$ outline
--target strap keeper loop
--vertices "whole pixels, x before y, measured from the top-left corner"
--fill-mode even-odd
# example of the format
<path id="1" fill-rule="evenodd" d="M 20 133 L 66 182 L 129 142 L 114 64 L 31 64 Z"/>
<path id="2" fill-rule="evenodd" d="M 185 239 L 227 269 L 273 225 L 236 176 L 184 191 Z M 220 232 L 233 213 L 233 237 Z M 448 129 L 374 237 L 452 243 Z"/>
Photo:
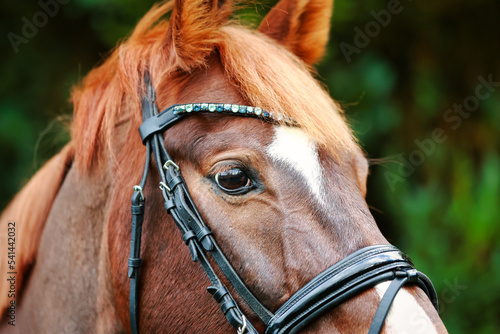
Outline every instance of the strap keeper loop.
<path id="1" fill-rule="evenodd" d="M 211 230 L 206 226 L 203 226 L 198 232 L 196 235 L 197 239 L 201 242 L 207 236 L 212 234 Z"/>
<path id="2" fill-rule="evenodd" d="M 168 185 L 171 192 L 176 188 L 176 186 L 182 183 L 183 183 L 183 179 L 181 177 L 177 176 L 174 177 L 168 181 Z"/>
<path id="3" fill-rule="evenodd" d="M 144 207 L 141 203 L 141 205 L 131 205 L 131 213 L 134 215 L 140 215 L 144 214 Z"/>
<path id="4" fill-rule="evenodd" d="M 222 312 L 226 315 L 228 312 L 230 310 L 237 307 L 233 300 L 229 300 L 221 304 L 221 308 Z"/>
<path id="5" fill-rule="evenodd" d="M 196 236 L 198 240 L 202 245 L 204 249 L 208 251 L 212 251 L 214 248 L 214 244 L 212 240 L 214 239 L 208 237 L 206 237 L 212 234 L 211 230 L 206 226 L 202 226 L 196 235 Z"/>
<path id="6" fill-rule="evenodd" d="M 187 232 L 183 234 L 182 238 L 185 244 L 187 245 L 188 243 L 191 239 L 196 237 L 195 233 L 192 231 L 191 230 L 187 231 Z"/>
<path id="7" fill-rule="evenodd" d="M 417 283 L 419 278 L 419 274 L 418 270 L 414 269 L 409 269 L 411 270 L 407 270 L 407 275 L 409 284 L 410 283 Z"/>
<path id="8" fill-rule="evenodd" d="M 212 295 L 215 300 L 219 303 L 221 302 L 224 297 L 225 296 L 229 294 L 229 292 L 225 286 L 223 285 L 218 288 L 213 286 L 207 288 L 207 289 Z"/>
<path id="9" fill-rule="evenodd" d="M 137 268 L 141 266 L 141 258 L 129 258 L 128 261 L 128 266 L 131 268 Z"/>
<path id="10" fill-rule="evenodd" d="M 164 205 L 164 207 L 167 211 L 168 212 L 172 209 L 176 207 L 174 200 L 171 198 L 167 199 L 169 200 L 165 200 Z"/>

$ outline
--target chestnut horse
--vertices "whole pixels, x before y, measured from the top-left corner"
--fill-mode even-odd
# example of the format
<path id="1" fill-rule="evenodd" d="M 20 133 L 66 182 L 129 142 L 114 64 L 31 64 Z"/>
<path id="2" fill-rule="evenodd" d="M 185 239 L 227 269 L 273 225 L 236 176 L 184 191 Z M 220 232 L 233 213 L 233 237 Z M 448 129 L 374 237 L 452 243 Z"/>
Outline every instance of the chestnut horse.
<path id="1" fill-rule="evenodd" d="M 353 252 L 370 245 L 387 244 L 370 213 L 365 200 L 368 163 L 346 123 L 341 110 L 312 76 L 311 66 L 323 55 L 328 37 L 333 0 L 280 0 L 264 19 L 255 32 L 230 19 L 233 6 L 230 1 L 205 0 L 174 0 L 151 8 L 128 39 L 119 45 L 105 62 L 91 71 L 73 92 L 74 114 L 70 141 L 60 153 L 47 162 L 4 211 L 1 217 L 1 264 L 0 303 L 2 314 L 0 333 L 130 333 L 128 259 L 131 234 L 130 197 L 141 176 L 146 151 L 136 130 L 141 124 L 141 96 L 144 74 L 150 72 L 158 107 L 203 101 L 256 106 L 293 118 L 297 126 L 292 127 L 255 118 L 216 114 L 198 114 L 187 117 L 170 128 L 163 144 L 180 168 L 195 204 L 227 258 L 250 291 L 272 313 L 310 280 Z M 210 283 L 200 265 L 193 262 L 172 219 L 163 208 L 163 199 L 157 186 L 161 179 L 157 170 L 151 167 L 144 194 L 147 199 L 142 234 L 139 322 L 141 333 L 230 333 L 234 331 L 204 288 Z M 389 282 L 383 282 L 351 298 L 306 326 L 300 333 L 366 333 Z M 417 286 L 405 286 L 396 296 L 382 330 L 387 333 L 442 333 L 447 331 L 425 293 Z M 237 305 L 260 333 L 266 327 L 236 293 Z M 8 263 L 7 248 L 16 261 Z M 7 241 L 9 226 L 15 239 Z"/>

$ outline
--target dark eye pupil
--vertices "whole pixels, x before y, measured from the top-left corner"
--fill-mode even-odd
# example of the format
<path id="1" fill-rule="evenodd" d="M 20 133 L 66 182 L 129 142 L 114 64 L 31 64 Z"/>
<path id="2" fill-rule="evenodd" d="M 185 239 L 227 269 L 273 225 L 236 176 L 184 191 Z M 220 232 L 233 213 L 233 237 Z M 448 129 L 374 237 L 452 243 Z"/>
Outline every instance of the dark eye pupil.
<path id="1" fill-rule="evenodd" d="M 249 180 L 246 174 L 242 170 L 237 168 L 234 168 L 226 171 L 221 172 L 216 175 L 216 179 L 217 183 L 221 188 L 229 190 L 235 190 L 249 185 Z"/>

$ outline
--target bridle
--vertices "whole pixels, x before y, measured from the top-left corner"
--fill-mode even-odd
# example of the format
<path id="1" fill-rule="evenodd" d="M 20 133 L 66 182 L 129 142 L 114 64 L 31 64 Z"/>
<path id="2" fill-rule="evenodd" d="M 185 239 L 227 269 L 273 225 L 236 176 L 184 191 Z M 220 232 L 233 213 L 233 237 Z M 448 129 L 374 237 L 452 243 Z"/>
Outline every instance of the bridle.
<path id="1" fill-rule="evenodd" d="M 259 108 L 232 104 L 202 103 L 174 105 L 159 113 L 155 101 L 156 97 L 148 71 L 144 77 L 145 92 L 141 102 L 143 122 L 139 129 L 139 133 L 146 148 L 146 159 L 143 173 L 139 185 L 135 186 L 131 201 L 132 223 L 130 256 L 128 261 L 130 284 L 130 323 L 132 333 L 139 334 L 139 320 L 138 316 L 139 294 L 141 233 L 144 214 L 145 198 L 143 192 L 145 186 L 152 154 L 161 178 L 159 186 L 164 199 L 164 207 L 172 217 L 190 251 L 192 260 L 200 263 L 212 284 L 206 289 L 216 300 L 231 326 L 236 329 L 238 334 L 249 333 L 254 334 L 258 333 L 243 313 L 228 290 L 221 281 L 206 256 L 210 254 L 235 290 L 266 325 L 265 334 L 295 333 L 329 309 L 333 308 L 379 283 L 392 280 L 379 305 L 369 330 L 369 334 L 380 333 L 392 302 L 400 288 L 407 283 L 416 284 L 427 294 L 436 309 L 438 309 L 437 296 L 431 281 L 422 273 L 415 269 L 409 257 L 392 245 L 382 245 L 368 246 L 353 253 L 321 273 L 300 289 L 273 314 L 248 289 L 221 250 L 213 236 L 210 229 L 204 222 L 190 195 L 186 184 L 177 165 L 164 147 L 163 132 L 188 115 L 199 113 L 220 113 L 259 118 L 267 122 L 295 125 L 293 119 L 270 113 Z"/>

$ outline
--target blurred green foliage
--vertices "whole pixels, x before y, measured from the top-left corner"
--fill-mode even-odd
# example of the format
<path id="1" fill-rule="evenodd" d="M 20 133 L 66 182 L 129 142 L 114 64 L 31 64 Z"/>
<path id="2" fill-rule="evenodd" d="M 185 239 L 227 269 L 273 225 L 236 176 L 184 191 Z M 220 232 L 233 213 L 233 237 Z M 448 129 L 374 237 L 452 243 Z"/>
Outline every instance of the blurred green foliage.
<path id="1" fill-rule="evenodd" d="M 500 293 L 498 287 L 500 280 L 500 158 L 499 153 L 500 87 L 496 87 L 467 117 L 461 117 L 460 125 L 446 120 L 446 112 L 471 97 L 481 83 L 478 77 L 500 81 L 500 30 L 498 26 L 500 2 L 493 0 L 444 0 L 432 3 L 401 0 L 399 13 L 391 14 L 390 23 L 373 30 L 380 11 L 388 9 L 388 2 L 379 0 L 350 1 L 336 0 L 331 39 L 325 58 L 318 67 L 319 78 L 327 85 L 333 97 L 345 107 L 349 119 L 369 157 L 375 159 L 368 182 L 368 202 L 381 229 L 391 242 L 410 254 L 418 267 L 432 278 L 440 297 L 442 318 L 451 333 L 500 333 Z M 20 44 L 17 54 L 8 39 L 4 37 L 1 54 L 0 149 L 0 202 L 3 206 L 44 161 L 58 150 L 69 138 L 65 130 L 72 108 L 68 101 L 70 89 L 122 39 L 127 35 L 153 2 L 126 0 L 74 0 L 59 7 L 56 14 L 25 44 Z M 3 16 L 1 23 L 3 37 L 12 32 L 20 35 L 24 16 L 30 20 L 42 8 L 34 1 L 5 1 L 0 5 Z M 254 5 L 241 11 L 245 18 L 256 23 L 256 9 L 262 16 L 275 1 L 268 1 L 263 5 Z M 355 42 L 358 31 L 371 34 L 363 47 Z M 347 58 L 341 47 L 343 42 L 358 49 Z M 440 143 L 434 140 L 433 133 L 436 129 L 442 131 Z M 424 149 L 417 143 L 427 143 Z"/>

